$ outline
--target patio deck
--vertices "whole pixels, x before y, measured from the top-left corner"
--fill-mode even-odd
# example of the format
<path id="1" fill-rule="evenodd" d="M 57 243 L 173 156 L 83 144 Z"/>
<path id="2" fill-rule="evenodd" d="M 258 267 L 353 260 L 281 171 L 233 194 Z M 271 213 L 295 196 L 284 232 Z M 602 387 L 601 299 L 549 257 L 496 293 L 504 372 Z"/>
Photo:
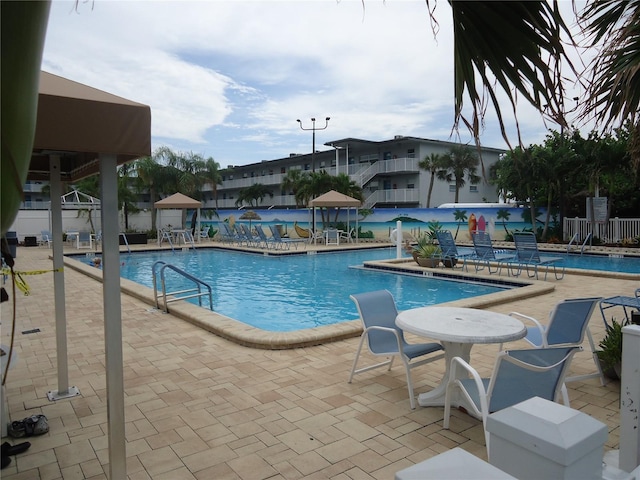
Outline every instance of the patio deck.
<path id="1" fill-rule="evenodd" d="M 443 408 L 409 408 L 403 369 L 397 366 L 389 373 L 382 369 L 358 376 L 351 385 L 346 382 L 358 341 L 357 337 L 317 346 L 285 350 L 254 349 L 233 343 L 176 317 L 160 313 L 138 299 L 122 295 L 122 311 L 128 479 L 142 479 L 391 479 L 396 471 L 457 446 L 486 460 L 482 423 L 455 410 L 450 431 L 442 428 Z M 25 277 L 33 292 L 28 297 L 16 292 L 16 360 L 8 374 L 6 385 L 10 416 L 14 420 L 39 412 L 49 419 L 50 433 L 29 439 L 32 448 L 14 458 L 0 476 L 7 479 L 107 479 L 108 465 L 102 284 L 68 268 L 65 272 L 66 307 L 69 350 L 69 382 L 80 390 L 81 396 L 49 403 L 46 393 L 57 388 L 53 285 L 51 273 Z M 487 308 L 504 314 L 515 309 L 544 320 L 555 303 L 568 297 L 611 296 L 636 290 L 638 279 L 593 278 L 569 273 L 562 281 L 550 280 L 556 289 L 543 296 L 520 299 Z M 603 387 L 596 379 L 568 384 L 572 406 L 609 425 L 608 449 L 618 447 L 619 382 L 611 382 Z M 50 270 L 49 249 L 19 247 L 15 268 L 21 271 Z M 415 391 L 427 390 L 438 383 L 445 369 L 441 361 L 414 370 Z M 475 345 L 472 351 L 472 364 L 486 375 L 492 368 L 498 345 Z M 11 302 L 1 303 L 2 343 L 8 345 L 11 328 Z M 581 352 L 573 361 L 571 374 L 590 373 L 593 367 L 589 352 Z M 597 342 L 605 330 L 597 310 L 590 325 Z M 506 347 L 515 348 L 527 346 L 522 340 Z M 38 333 L 20 333 L 39 328 Z"/>

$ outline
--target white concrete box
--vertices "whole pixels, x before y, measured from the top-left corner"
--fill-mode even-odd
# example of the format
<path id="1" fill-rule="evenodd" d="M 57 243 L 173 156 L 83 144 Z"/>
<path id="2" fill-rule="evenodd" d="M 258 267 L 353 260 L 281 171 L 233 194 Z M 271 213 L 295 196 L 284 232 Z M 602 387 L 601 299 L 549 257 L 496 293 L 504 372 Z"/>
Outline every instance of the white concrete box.
<path id="1" fill-rule="evenodd" d="M 608 430 L 605 424 L 581 412 L 550 401 L 536 397 L 490 415 L 487 420 L 487 430 L 490 435 L 490 463 L 521 480 L 538 480 L 542 478 L 587 480 L 586 479 L 602 479 L 602 463 L 604 447 L 608 434 Z"/>

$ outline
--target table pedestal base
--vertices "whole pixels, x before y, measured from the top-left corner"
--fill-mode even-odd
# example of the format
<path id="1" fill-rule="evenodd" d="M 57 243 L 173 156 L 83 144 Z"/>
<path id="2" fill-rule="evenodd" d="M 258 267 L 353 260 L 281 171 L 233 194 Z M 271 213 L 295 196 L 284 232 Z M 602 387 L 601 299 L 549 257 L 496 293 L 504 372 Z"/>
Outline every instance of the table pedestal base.
<path id="1" fill-rule="evenodd" d="M 441 341 L 445 351 L 446 370 L 440 384 L 431 391 L 423 393 L 418 396 L 418 404 L 423 407 L 444 406 L 445 404 L 446 387 L 449 380 L 449 374 L 452 357 L 460 357 L 468 363 L 470 363 L 470 352 L 473 344 L 467 343 L 458 343 Z M 468 414 L 481 420 L 481 414 L 477 410 L 474 405 L 470 404 L 456 389 L 453 393 L 452 398 L 452 406 L 459 408 L 463 408 Z M 462 369 L 458 369 L 461 373 L 461 378 L 466 378 L 465 373 Z"/>

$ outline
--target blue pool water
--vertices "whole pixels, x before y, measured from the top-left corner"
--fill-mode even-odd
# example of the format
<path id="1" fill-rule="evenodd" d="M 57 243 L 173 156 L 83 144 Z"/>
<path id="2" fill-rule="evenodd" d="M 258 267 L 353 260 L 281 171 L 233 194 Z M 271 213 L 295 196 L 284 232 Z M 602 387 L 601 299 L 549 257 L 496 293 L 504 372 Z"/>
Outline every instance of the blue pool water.
<path id="1" fill-rule="evenodd" d="M 292 331 L 341 322 L 358 318 L 357 309 L 349 298 L 349 294 L 388 288 L 401 310 L 503 291 L 501 287 L 371 271 L 348 267 L 361 264 L 367 260 L 395 258 L 395 249 L 386 248 L 316 255 L 266 256 L 238 252 L 202 249 L 195 251 L 134 253 L 122 256 L 121 277 L 152 288 L 152 265 L 159 259 L 171 264 L 203 280 L 212 287 L 214 311 L 264 330 L 277 331 Z M 194 284 L 182 284 L 167 268 L 165 272 L 168 292 L 190 287 Z M 208 301 L 203 301 L 203 306 L 208 306 Z"/>
<path id="2" fill-rule="evenodd" d="M 610 257 L 606 255 L 580 255 L 573 254 L 569 255 L 564 255 L 565 259 L 564 264 L 567 268 L 587 269 L 592 270 L 640 274 L 640 257 Z"/>

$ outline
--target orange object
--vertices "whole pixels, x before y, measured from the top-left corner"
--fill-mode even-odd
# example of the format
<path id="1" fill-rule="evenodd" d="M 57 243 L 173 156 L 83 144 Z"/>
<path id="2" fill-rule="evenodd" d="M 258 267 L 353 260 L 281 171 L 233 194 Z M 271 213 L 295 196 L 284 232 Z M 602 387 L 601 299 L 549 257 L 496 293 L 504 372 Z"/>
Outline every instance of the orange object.
<path id="1" fill-rule="evenodd" d="M 472 213 L 470 216 L 468 221 L 469 231 L 470 234 L 474 233 L 476 230 L 477 224 L 475 215 Z"/>

